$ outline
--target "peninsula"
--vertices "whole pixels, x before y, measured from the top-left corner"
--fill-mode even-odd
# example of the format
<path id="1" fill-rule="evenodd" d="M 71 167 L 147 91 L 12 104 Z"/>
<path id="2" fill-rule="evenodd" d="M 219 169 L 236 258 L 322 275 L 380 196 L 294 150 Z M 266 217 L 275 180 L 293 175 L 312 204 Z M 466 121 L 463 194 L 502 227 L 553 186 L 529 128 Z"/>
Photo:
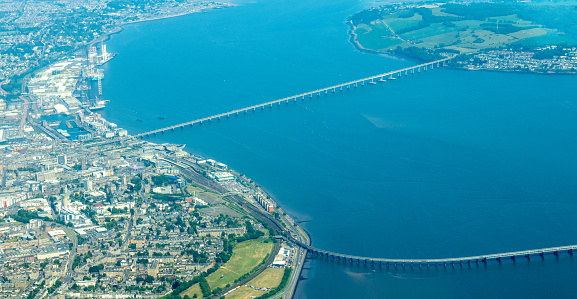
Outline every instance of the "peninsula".
<path id="1" fill-rule="evenodd" d="M 359 49 L 377 53 L 393 53 L 407 56 L 422 61 L 434 61 L 448 55 L 459 54 L 451 63 L 452 67 L 475 70 L 517 71 L 543 73 L 577 73 L 577 29 L 572 25 L 577 17 L 576 5 L 516 3 L 472 3 L 417 3 L 388 5 L 362 11 L 350 17 L 351 40 Z"/>

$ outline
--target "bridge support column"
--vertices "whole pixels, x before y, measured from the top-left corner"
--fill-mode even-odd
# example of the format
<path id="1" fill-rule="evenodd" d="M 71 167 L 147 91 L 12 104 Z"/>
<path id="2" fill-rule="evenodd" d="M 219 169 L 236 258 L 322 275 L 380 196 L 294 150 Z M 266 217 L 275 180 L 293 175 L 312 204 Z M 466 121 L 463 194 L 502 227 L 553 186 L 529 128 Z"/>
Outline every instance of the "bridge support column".
<path id="1" fill-rule="evenodd" d="M 553 252 L 556 257 L 558 257 L 559 256 L 558 251 L 555 251 Z"/>
<path id="2" fill-rule="evenodd" d="M 405 70 L 405 76 L 408 76 L 408 70 Z"/>
<path id="3" fill-rule="evenodd" d="M 544 258 L 544 253 L 542 252 L 540 252 L 539 255 L 541 258 Z"/>
<path id="4" fill-rule="evenodd" d="M 573 249 L 569 249 L 568 252 L 568 254 L 573 255 Z"/>
<path id="5" fill-rule="evenodd" d="M 335 93 L 336 92 L 336 88 L 333 88 L 333 91 L 331 92 Z"/>
<path id="6" fill-rule="evenodd" d="M 357 88 L 357 83 L 356 84 L 355 82 L 354 87 Z"/>
<path id="7" fill-rule="evenodd" d="M 341 85 L 340 90 L 341 92 L 343 89 Z"/>

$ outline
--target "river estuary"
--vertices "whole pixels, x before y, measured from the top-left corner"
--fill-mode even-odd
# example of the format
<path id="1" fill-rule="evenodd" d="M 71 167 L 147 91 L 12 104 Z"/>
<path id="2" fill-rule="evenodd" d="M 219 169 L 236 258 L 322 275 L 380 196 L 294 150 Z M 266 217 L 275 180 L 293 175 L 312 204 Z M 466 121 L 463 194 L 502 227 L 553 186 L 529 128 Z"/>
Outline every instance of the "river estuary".
<path id="1" fill-rule="evenodd" d="M 436 258 L 466 256 L 577 244 L 577 77 L 436 69 L 429 72 L 286 105 L 148 139 L 154 142 L 186 143 L 188 151 L 221 161 L 259 183 L 310 233 L 314 247 L 355 255 L 395 258 Z M 346 17 L 376 3 L 372 1 L 344 0 L 258 0 L 234 2 L 240 6 L 128 26 L 108 42 L 108 51 L 119 54 L 105 66 L 104 99 L 110 100 L 103 116 L 133 134 L 417 64 L 411 60 L 359 52 L 349 41 Z M 575 281 L 577 263 L 570 255 L 555 256 L 468 268 L 386 270 L 336 264 L 320 260 L 307 260 L 295 298 L 573 298 L 577 292 Z"/>

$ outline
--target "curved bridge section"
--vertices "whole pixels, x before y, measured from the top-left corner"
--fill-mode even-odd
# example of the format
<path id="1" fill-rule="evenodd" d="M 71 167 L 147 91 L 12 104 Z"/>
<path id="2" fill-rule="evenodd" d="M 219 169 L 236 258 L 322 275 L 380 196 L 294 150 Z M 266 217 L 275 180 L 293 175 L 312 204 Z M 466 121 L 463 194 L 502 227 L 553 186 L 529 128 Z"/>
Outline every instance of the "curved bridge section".
<path id="1" fill-rule="evenodd" d="M 444 66 L 446 62 L 452 59 L 453 57 L 443 59 L 418 65 L 381 74 L 328 87 L 291 96 L 239 109 L 234 110 L 219 114 L 163 128 L 134 135 L 134 137 L 139 138 L 150 136 L 169 131 L 173 131 L 178 128 L 183 128 L 197 124 L 201 124 L 204 122 L 210 122 L 213 120 L 219 120 L 223 117 L 229 118 L 232 115 L 246 114 L 251 111 L 262 110 L 267 107 L 271 108 L 275 105 L 281 105 L 283 102 L 287 104 L 292 101 L 295 102 L 299 99 L 312 98 L 314 95 L 319 96 L 322 94 L 334 93 L 338 90 L 349 89 L 358 87 L 359 85 L 363 86 L 366 84 L 375 84 L 389 80 L 393 80 L 400 77 L 404 74 L 405 76 L 423 71 L 434 69 L 436 67 Z"/>
<path id="2" fill-rule="evenodd" d="M 316 248 L 294 240 L 279 236 L 278 238 L 291 242 L 307 250 L 309 254 L 324 258 L 331 261 L 344 263 L 359 264 L 383 267 L 412 267 L 428 267 L 443 267 L 467 264 L 467 265 L 491 262 L 496 262 L 500 263 L 505 260 L 511 260 L 524 259 L 529 260 L 533 257 L 544 258 L 545 255 L 551 254 L 557 256 L 560 254 L 565 253 L 572 255 L 574 251 L 577 251 L 577 245 L 545 248 L 530 250 L 509 252 L 485 255 L 462 257 L 435 259 L 397 259 L 377 258 L 349 255 L 337 253 Z"/>

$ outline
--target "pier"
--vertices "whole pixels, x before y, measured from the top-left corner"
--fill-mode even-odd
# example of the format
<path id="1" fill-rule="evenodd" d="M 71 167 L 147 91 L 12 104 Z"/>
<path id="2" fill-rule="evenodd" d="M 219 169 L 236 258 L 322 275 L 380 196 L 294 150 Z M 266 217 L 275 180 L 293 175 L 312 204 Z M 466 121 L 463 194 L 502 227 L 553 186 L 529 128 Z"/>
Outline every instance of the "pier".
<path id="1" fill-rule="evenodd" d="M 350 90 L 366 84 L 374 85 L 398 78 L 444 66 L 446 62 L 452 59 L 452 57 L 405 68 L 369 77 L 364 78 L 303 93 L 271 101 L 222 113 L 215 115 L 178 124 L 134 135 L 137 139 L 166 132 L 181 128 L 190 127 L 215 120 L 219 120 L 222 118 L 227 118 L 241 114 L 246 114 L 251 111 L 262 110 L 266 108 L 271 108 L 275 105 L 279 106 L 283 103 L 287 104 L 308 98 L 319 97 L 317 96 L 332 94 L 341 91 L 345 88 Z"/>
<path id="2" fill-rule="evenodd" d="M 398 268 L 438 268 L 457 267 L 484 264 L 491 262 L 501 263 L 507 260 L 515 261 L 520 260 L 528 261 L 532 258 L 543 258 L 547 255 L 559 256 L 559 254 L 566 254 L 573 255 L 573 252 L 577 250 L 577 245 L 574 245 L 527 250 L 474 256 L 430 259 L 399 259 L 379 258 L 349 255 L 323 250 L 304 244 L 293 239 L 288 239 L 281 236 L 276 237 L 295 244 L 306 250 L 308 254 L 331 261 L 346 264 L 354 264 L 371 266 L 375 267 Z"/>

